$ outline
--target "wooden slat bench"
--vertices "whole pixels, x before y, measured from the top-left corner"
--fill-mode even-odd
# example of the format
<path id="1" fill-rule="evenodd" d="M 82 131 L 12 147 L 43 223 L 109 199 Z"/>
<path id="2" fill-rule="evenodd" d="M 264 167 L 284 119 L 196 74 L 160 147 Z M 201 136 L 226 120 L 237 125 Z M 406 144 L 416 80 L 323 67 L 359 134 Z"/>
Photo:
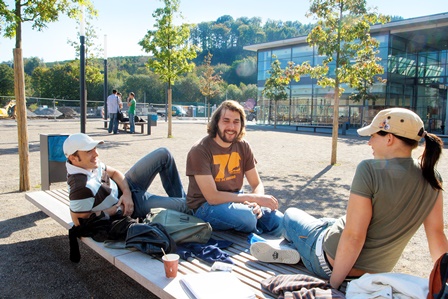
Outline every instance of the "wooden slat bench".
<path id="1" fill-rule="evenodd" d="M 191 258 L 187 261 L 181 260 L 179 265 L 178 276 L 174 279 L 166 278 L 162 261 L 136 250 L 120 249 L 114 249 L 106 247 L 101 243 L 97 242 L 90 238 L 81 238 L 84 243 L 141 285 L 160 298 L 189 298 L 183 290 L 179 282 L 180 277 L 193 273 L 209 272 L 211 267 L 199 259 Z M 258 298 L 273 298 L 269 293 L 261 288 L 260 282 L 264 279 L 280 274 L 310 274 L 301 262 L 296 265 L 274 264 L 260 262 L 249 254 L 249 245 L 246 239 L 247 235 L 225 232 L 213 232 L 213 239 L 229 240 L 234 244 L 225 250 L 234 262 L 232 273 L 251 288 Z M 54 190 L 27 192 L 25 198 L 68 230 L 73 224 L 70 216 L 69 207 L 68 191 L 60 189 Z"/>
<path id="2" fill-rule="evenodd" d="M 295 126 L 296 131 L 298 131 L 300 127 L 301 128 L 306 128 L 313 129 L 313 132 L 316 133 L 317 131 L 317 129 L 328 129 L 324 132 L 327 132 L 333 128 L 333 126 L 332 124 L 322 123 L 318 124 L 304 123 L 297 123 L 291 126 Z M 338 128 L 338 129 L 342 129 L 342 135 L 345 135 L 346 133 L 346 124 L 339 123 Z"/>
<path id="3" fill-rule="evenodd" d="M 140 126 L 140 133 L 143 134 L 144 134 L 144 128 L 145 124 L 147 127 L 148 123 L 146 122 L 135 122 L 135 127 Z M 121 124 L 122 126 L 122 128 L 126 133 L 129 128 L 129 121 L 121 122 L 120 120 L 119 125 Z M 109 120 L 103 120 L 106 125 L 107 127 L 109 123 Z M 149 134 L 150 136 L 150 133 Z"/>
<path id="4" fill-rule="evenodd" d="M 299 128 L 312 128 L 315 134 L 318 128 L 326 129 L 330 129 L 334 128 L 332 126 L 322 125 L 308 125 L 304 124 L 302 125 L 295 125 L 295 127 L 297 132 Z"/>

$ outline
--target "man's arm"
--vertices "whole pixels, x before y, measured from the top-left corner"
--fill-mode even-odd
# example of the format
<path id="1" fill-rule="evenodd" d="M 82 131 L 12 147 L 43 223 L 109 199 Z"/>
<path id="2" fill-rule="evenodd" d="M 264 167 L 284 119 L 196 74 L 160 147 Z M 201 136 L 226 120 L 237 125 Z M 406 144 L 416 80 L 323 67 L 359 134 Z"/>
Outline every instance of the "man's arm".
<path id="1" fill-rule="evenodd" d="M 118 186 L 122 192 L 123 193 L 119 200 L 118 204 L 116 205 L 121 205 L 121 203 L 124 207 L 123 215 L 130 216 L 131 216 L 134 210 L 134 204 L 132 198 L 132 194 L 126 179 L 125 178 L 124 174 L 110 166 L 107 166 L 107 170 L 106 170 L 109 176 Z"/>
<path id="2" fill-rule="evenodd" d="M 264 186 L 259 176 L 259 174 L 256 168 L 256 167 L 248 171 L 246 171 L 245 175 L 248 182 L 251 187 L 252 191 L 252 193 L 257 194 L 264 195 Z"/>
<path id="3" fill-rule="evenodd" d="M 261 206 L 276 210 L 278 207 L 278 201 L 272 196 L 264 195 L 264 188 L 255 168 L 245 173 L 254 193 L 240 194 L 222 191 L 217 190 L 215 182 L 212 175 L 194 175 L 195 179 L 202 193 L 209 204 L 216 205 L 231 202 L 241 203 L 250 202 L 254 202 Z"/>
<path id="4" fill-rule="evenodd" d="M 238 194 L 230 192 L 218 191 L 214 180 L 212 175 L 195 175 L 194 177 L 201 191 L 208 203 L 212 205 L 216 205 L 229 202 L 234 202 L 243 203 L 245 200 L 242 198 L 238 197 Z"/>
<path id="5" fill-rule="evenodd" d="M 252 191 L 251 195 L 253 200 L 248 200 L 255 202 L 260 206 L 269 208 L 272 210 L 278 209 L 278 200 L 273 196 L 269 195 L 265 195 L 264 186 L 260 178 L 256 167 L 246 172 L 245 175 L 248 182 L 251 187 Z"/>
<path id="6" fill-rule="evenodd" d="M 424 222 L 424 226 L 430 252 L 433 262 L 434 262 L 443 254 L 448 251 L 448 242 L 444 230 L 443 207 L 443 195 L 442 191 L 439 191 L 439 195 L 433 208 L 426 218 Z"/>

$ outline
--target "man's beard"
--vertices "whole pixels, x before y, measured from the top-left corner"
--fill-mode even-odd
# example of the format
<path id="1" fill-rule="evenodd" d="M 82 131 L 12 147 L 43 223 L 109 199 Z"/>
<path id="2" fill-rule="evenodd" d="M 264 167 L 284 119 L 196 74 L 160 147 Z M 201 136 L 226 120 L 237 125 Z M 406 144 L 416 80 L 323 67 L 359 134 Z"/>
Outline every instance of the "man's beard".
<path id="1" fill-rule="evenodd" d="M 232 134 L 233 138 L 234 139 L 230 140 L 226 138 L 225 130 L 224 132 L 219 129 L 218 130 L 218 135 L 221 139 L 223 142 L 228 143 L 234 143 L 232 142 L 236 141 L 238 134 L 233 135 Z"/>

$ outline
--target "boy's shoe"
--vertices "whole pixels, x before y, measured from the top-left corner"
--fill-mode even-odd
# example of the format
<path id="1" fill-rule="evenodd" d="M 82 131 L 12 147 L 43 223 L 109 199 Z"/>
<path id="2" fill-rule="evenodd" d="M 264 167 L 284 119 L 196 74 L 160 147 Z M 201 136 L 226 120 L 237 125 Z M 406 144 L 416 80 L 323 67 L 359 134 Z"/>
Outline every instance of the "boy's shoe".
<path id="1" fill-rule="evenodd" d="M 300 255 L 298 251 L 292 247 L 287 245 L 273 244 L 269 242 L 255 242 L 250 247 L 250 253 L 256 258 L 260 261 L 265 262 L 275 263 L 292 264 L 297 264 L 300 260 Z"/>

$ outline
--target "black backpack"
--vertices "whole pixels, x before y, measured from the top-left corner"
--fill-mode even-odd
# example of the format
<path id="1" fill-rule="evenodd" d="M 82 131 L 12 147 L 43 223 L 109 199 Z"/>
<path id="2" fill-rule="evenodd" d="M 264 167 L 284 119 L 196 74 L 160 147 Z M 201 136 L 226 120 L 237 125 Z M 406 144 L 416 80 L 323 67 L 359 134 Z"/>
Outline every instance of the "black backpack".
<path id="1" fill-rule="evenodd" d="M 448 287 L 447 283 L 448 277 L 448 253 L 444 253 L 435 263 L 433 269 L 430 275 L 429 284 L 429 291 L 427 299 L 444 299 L 448 298 Z"/>
<path id="2" fill-rule="evenodd" d="M 155 255 L 162 256 L 164 251 L 167 253 L 175 253 L 177 248 L 174 240 L 170 236 L 167 232 L 163 225 L 156 223 L 135 223 L 130 225 L 127 231 L 126 241 L 126 248 L 133 247 L 145 253 Z"/>
<path id="3" fill-rule="evenodd" d="M 145 253 L 160 256 L 164 255 L 162 249 L 167 253 L 175 253 L 177 248 L 175 242 L 170 236 L 162 225 L 157 223 L 140 223 L 128 216 L 111 216 L 110 219 L 105 219 L 103 211 L 100 216 L 96 216 L 94 212 L 88 219 L 79 219 L 80 225 L 74 226 L 69 230 L 70 252 L 70 261 L 78 263 L 81 259 L 77 238 L 84 237 L 89 237 L 98 242 L 103 242 L 108 240 L 125 241 L 125 248 L 134 247 Z M 114 248 L 121 248 L 119 246 Z"/>
<path id="4" fill-rule="evenodd" d="M 88 219 L 79 219 L 80 224 L 69 229 L 70 259 L 73 262 L 78 263 L 81 258 L 77 239 L 83 237 L 89 237 L 98 242 L 102 242 L 109 240 L 124 241 L 126 237 L 127 231 L 130 225 L 137 221 L 128 216 L 115 215 L 110 217 L 108 220 L 103 211 L 98 217 L 93 212 Z"/>

